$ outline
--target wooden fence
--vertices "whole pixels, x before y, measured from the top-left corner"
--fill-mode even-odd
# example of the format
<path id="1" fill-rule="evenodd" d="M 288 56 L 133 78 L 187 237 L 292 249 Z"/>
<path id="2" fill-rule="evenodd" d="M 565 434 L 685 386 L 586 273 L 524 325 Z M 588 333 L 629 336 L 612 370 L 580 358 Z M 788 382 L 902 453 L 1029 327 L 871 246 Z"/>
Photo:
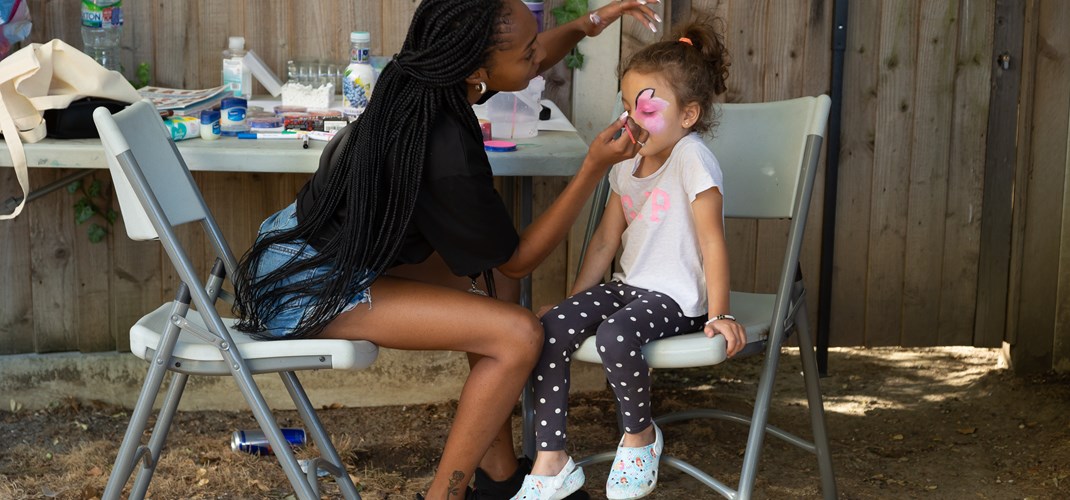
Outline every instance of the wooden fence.
<path id="1" fill-rule="evenodd" d="M 1000 345 L 1005 339 L 1031 346 L 1023 362 L 1044 366 L 1070 361 L 1070 184 L 1066 184 L 1068 79 L 1068 4 L 1054 0 L 990 1 L 962 0 L 850 1 L 835 228 L 821 227 L 825 170 L 819 172 L 802 257 L 812 318 L 816 316 L 822 231 L 835 230 L 831 296 L 831 343 L 835 345 Z M 7 281 L 0 291 L 0 353 L 125 349 L 128 324 L 173 291 L 174 277 L 155 245 L 129 243 L 120 229 L 100 245 L 89 244 L 71 215 L 72 197 L 62 190 L 34 202 L 18 220 L 0 223 L 0 271 Z M 345 60 L 349 30 L 370 30 L 375 53 L 389 55 L 398 50 L 417 1 L 172 0 L 164 2 L 126 1 L 122 60 L 128 76 L 141 61 L 150 63 L 154 85 L 204 89 L 219 83 L 220 52 L 228 35 L 238 35 L 281 75 L 288 59 Z M 662 0 L 666 26 L 695 14 L 723 19 L 731 59 L 728 102 L 755 102 L 830 92 L 834 3 L 830 0 Z M 196 177 L 217 214 L 235 250 L 247 247 L 257 221 L 290 200 L 306 176 L 198 173 Z M 769 292 L 775 285 L 788 225 L 779 221 L 728 221 L 733 288 Z M 58 37 L 79 46 L 78 0 L 30 0 L 35 42 Z M 535 304 L 554 302 L 566 293 L 580 245 L 576 231 L 534 276 Z M 630 19 L 622 25 L 621 56 L 626 57 L 655 36 Z M 535 209 L 546 206 L 567 179 L 537 179 Z M 552 96 L 568 110 L 571 90 L 567 71 L 554 71 Z M 1025 45 L 1006 71 L 995 65 L 998 53 Z M 59 172 L 32 170 L 32 185 L 39 186 L 58 177 Z M 1018 93 L 993 85 L 1021 81 L 1023 111 L 1017 112 Z M 14 183 L 9 168 L 0 173 L 4 196 Z M 1018 138 L 1000 146 L 1017 121 Z M 562 0 L 547 1 L 546 21 L 553 25 L 550 10 Z"/>

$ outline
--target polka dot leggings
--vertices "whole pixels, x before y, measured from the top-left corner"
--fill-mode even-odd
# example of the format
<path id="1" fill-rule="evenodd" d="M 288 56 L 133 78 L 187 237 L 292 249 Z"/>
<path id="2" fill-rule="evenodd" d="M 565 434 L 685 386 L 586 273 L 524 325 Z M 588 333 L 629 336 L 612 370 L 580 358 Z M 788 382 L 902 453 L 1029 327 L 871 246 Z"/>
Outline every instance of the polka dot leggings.
<path id="1" fill-rule="evenodd" d="M 566 424 L 571 356 L 589 336 L 594 335 L 607 377 L 615 393 L 626 432 L 639 433 L 651 424 L 649 371 L 640 347 L 653 340 L 696 331 L 705 321 L 705 317 L 686 317 L 672 298 L 659 292 L 637 288 L 615 281 L 593 287 L 570 297 L 546 313 L 541 320 L 545 330 L 544 347 L 534 372 L 535 414 L 537 449 L 546 451 L 563 450 L 566 442 Z"/>

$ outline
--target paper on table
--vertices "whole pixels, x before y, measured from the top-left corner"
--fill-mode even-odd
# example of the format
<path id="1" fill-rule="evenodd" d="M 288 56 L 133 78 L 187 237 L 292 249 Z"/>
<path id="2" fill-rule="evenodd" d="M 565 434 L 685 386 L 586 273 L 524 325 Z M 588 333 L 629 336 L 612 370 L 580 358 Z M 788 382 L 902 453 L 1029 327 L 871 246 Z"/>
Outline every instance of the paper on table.
<path id="1" fill-rule="evenodd" d="M 552 100 L 544 99 L 540 102 L 551 110 L 551 116 L 549 120 L 540 120 L 538 123 L 538 130 L 543 131 L 556 131 L 573 132 L 577 130 L 574 127 L 564 115 L 557 105 Z M 247 105 L 261 107 L 267 111 L 273 110 L 274 106 L 281 104 L 281 101 L 273 100 L 258 100 L 250 100 Z M 487 115 L 486 105 L 474 105 L 473 108 L 477 117 L 481 119 L 486 119 Z"/>
<path id="2" fill-rule="evenodd" d="M 538 130 L 543 131 L 558 131 L 571 132 L 576 130 L 553 101 L 544 99 L 540 102 L 551 110 L 551 116 L 549 120 L 540 120 L 538 123 Z M 477 117 L 481 119 L 486 119 L 487 115 L 486 104 L 482 105 L 474 105 L 473 108 Z"/>

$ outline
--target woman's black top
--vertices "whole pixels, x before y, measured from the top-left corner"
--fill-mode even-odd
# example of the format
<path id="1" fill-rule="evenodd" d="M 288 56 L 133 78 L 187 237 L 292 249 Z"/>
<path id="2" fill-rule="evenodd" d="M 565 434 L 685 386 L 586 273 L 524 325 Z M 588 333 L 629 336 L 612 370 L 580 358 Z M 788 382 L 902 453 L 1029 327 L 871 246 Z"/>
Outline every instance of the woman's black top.
<path id="1" fill-rule="evenodd" d="M 430 136 L 420 187 L 411 221 L 405 231 L 403 243 L 394 265 L 421 263 L 437 250 L 455 276 L 471 276 L 496 267 L 509 260 L 519 244 L 519 237 L 501 198 L 494 188 L 491 168 L 480 137 L 464 126 L 460 119 L 442 111 L 434 124 Z M 353 128 L 351 124 L 338 133 L 328 144 L 322 153 L 318 170 L 299 192 L 297 198 L 297 215 L 299 221 L 311 212 L 317 197 L 324 190 L 331 168 L 345 168 L 349 166 L 338 165 L 339 147 Z M 343 201 L 330 222 L 310 242 L 314 248 L 333 237 L 345 222 L 347 209 Z"/>

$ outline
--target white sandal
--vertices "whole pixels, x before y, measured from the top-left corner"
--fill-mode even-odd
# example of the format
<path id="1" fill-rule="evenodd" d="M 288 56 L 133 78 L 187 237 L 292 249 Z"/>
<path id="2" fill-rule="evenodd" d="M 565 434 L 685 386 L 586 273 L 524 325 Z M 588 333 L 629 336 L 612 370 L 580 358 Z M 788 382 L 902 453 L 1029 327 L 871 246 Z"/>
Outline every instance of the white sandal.
<path id="1" fill-rule="evenodd" d="M 558 474 L 554 476 L 546 476 L 526 475 L 523 484 L 517 493 L 510 500 L 559 500 L 563 499 L 581 488 L 586 480 L 582 467 L 577 467 L 570 456 L 568 461 Z"/>

